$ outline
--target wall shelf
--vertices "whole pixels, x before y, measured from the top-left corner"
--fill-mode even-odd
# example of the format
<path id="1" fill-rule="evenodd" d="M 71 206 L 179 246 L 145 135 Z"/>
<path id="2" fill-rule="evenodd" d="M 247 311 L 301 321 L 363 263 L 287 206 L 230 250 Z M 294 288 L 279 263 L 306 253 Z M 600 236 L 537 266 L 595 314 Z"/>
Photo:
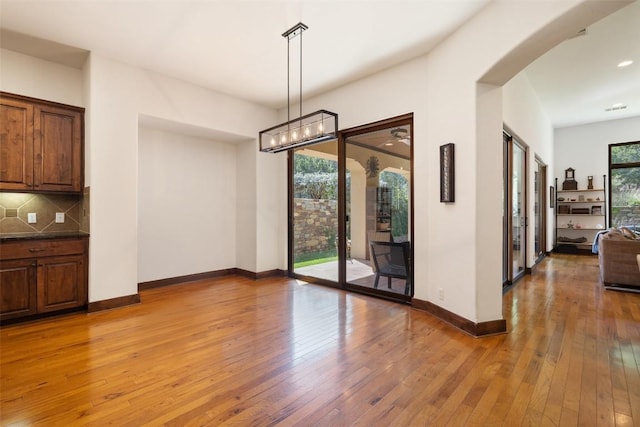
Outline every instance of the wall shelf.
<path id="1" fill-rule="evenodd" d="M 596 235 L 607 227 L 606 175 L 602 175 L 603 187 L 596 189 L 561 190 L 558 186 L 558 178 L 555 179 L 556 200 L 555 211 L 555 239 L 554 251 L 559 252 L 587 252 L 593 243 Z M 577 239 L 584 238 L 586 242 L 578 242 L 564 241 L 564 239 Z M 571 228 L 566 224 L 572 224 Z"/>
<path id="2" fill-rule="evenodd" d="M 599 189 L 593 189 L 565 190 L 557 190 L 557 193 L 575 193 L 594 192 L 603 192 L 606 190 L 603 188 Z"/>

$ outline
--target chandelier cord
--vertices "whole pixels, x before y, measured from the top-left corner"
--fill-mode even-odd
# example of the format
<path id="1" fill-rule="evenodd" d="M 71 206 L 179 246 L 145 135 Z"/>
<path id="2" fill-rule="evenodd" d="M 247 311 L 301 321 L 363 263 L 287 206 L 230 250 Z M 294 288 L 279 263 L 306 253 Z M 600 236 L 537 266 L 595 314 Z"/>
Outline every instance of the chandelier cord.
<path id="1" fill-rule="evenodd" d="M 303 49 L 302 44 L 302 30 L 300 33 L 300 64 L 299 69 L 300 67 L 299 74 L 300 72 L 299 93 L 299 117 L 302 117 L 302 75 L 303 71 L 302 66 L 303 65 L 302 56 Z"/>

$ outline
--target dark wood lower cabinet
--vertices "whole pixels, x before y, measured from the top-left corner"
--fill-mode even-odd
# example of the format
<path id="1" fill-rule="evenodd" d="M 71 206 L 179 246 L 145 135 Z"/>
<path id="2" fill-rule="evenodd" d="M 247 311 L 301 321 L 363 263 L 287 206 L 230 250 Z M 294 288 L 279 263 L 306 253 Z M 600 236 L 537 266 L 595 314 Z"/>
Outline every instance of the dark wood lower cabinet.
<path id="1" fill-rule="evenodd" d="M 1 262 L 0 273 L 0 315 L 2 320 L 32 315 L 37 313 L 36 282 L 36 277 L 37 265 L 35 259 L 23 259 L 19 260 L 10 260 Z"/>
<path id="2" fill-rule="evenodd" d="M 85 237 L 79 239 L 50 239 L 3 242 L 1 246 L 0 273 L 0 321 L 21 318 L 46 313 L 87 306 L 87 257 L 88 241 Z"/>
<path id="3" fill-rule="evenodd" d="M 39 312 L 46 312 L 59 310 L 81 306 L 86 304 L 86 287 L 81 285 L 85 283 L 84 270 L 84 255 L 73 255 L 69 256 L 43 258 L 38 260 L 37 287 L 37 307 Z"/>

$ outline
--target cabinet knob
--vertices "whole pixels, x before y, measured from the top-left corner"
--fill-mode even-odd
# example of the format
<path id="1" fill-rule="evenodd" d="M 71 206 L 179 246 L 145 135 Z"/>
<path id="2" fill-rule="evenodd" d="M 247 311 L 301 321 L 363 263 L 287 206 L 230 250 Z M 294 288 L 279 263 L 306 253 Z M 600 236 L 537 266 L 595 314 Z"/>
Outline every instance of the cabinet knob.
<path id="1" fill-rule="evenodd" d="M 34 253 L 45 251 L 45 248 L 31 248 L 30 247 L 29 252 Z"/>

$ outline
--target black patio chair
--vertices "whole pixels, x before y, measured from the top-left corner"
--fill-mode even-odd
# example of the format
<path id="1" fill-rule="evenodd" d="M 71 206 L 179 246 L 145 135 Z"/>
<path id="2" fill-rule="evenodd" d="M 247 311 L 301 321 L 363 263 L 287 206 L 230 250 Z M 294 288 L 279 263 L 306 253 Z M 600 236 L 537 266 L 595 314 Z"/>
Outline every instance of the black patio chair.
<path id="1" fill-rule="evenodd" d="M 405 279 L 405 295 L 409 295 L 411 288 L 410 251 L 410 242 L 393 242 L 371 241 L 370 246 L 371 256 L 375 266 L 375 276 L 374 288 L 378 288 L 379 280 L 381 276 L 387 277 L 388 281 L 388 288 L 391 289 L 392 278 Z"/>

